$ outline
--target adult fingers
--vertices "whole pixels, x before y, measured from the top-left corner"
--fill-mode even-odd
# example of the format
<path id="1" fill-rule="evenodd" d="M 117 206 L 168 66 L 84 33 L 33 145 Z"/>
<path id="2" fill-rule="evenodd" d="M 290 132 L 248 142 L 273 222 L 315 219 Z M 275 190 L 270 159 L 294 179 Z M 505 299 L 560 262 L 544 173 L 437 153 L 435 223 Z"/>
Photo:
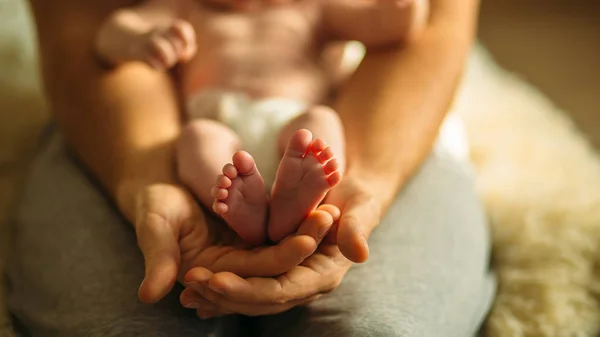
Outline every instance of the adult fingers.
<path id="1" fill-rule="evenodd" d="M 185 308 L 192 309 L 196 309 L 196 314 L 199 318 L 204 319 L 223 316 L 226 315 L 233 314 L 234 312 L 218 307 L 194 290 L 190 288 L 186 288 L 180 295 L 180 302 Z"/>
<path id="2" fill-rule="evenodd" d="M 357 197 L 348 201 L 339 221 L 337 228 L 337 242 L 343 255 L 350 260 L 357 263 L 363 263 L 368 259 L 369 251 L 367 240 L 371 232 L 377 225 L 380 219 L 380 210 L 373 198 L 361 197 Z"/>
<path id="3" fill-rule="evenodd" d="M 200 309 L 204 311 L 216 311 L 217 307 L 211 302 L 207 300 L 203 297 L 196 291 L 191 288 L 186 287 L 180 295 L 180 302 L 185 308 L 196 309 Z"/>
<path id="4" fill-rule="evenodd" d="M 287 238 L 275 246 L 265 246 L 250 250 L 246 249 L 238 249 L 227 253 L 218 258 L 210 267 L 213 272 L 227 271 L 232 272 L 242 277 L 253 277 L 257 276 L 264 277 L 275 276 L 283 273 L 298 265 L 316 251 L 317 245 L 314 239 L 306 235 L 294 236 Z"/>
<path id="5" fill-rule="evenodd" d="M 312 237 L 316 242 L 318 246 L 334 226 L 339 219 L 341 213 L 339 209 L 335 206 L 327 204 L 320 205 L 315 212 L 314 210 L 301 225 L 297 231 L 296 235 L 306 235 Z"/>
<path id="6" fill-rule="evenodd" d="M 139 290 L 138 295 L 141 301 L 147 303 L 153 303 L 163 298 L 172 288 L 176 281 L 180 263 L 180 252 L 176 233 L 174 233 L 173 227 L 167 222 L 165 218 L 153 213 L 149 213 L 142 218 L 136 226 L 136 232 L 138 240 L 138 244 L 143 254 L 145 262 L 145 276 Z"/>
<path id="7" fill-rule="evenodd" d="M 313 254 L 321 241 L 331 227 L 340 218 L 340 212 L 337 207 L 330 205 L 322 205 L 317 210 L 312 212 L 302 223 L 296 235 L 291 236 L 274 246 L 261 247 L 253 250 L 234 250 L 222 256 L 211 265 L 211 270 L 215 272 L 226 271 L 234 273 L 241 277 L 267 277 L 276 276 L 284 273 L 303 262 L 307 258 Z"/>
<path id="8" fill-rule="evenodd" d="M 220 308 L 204 297 L 198 292 L 190 287 L 186 287 L 182 292 L 180 296 L 180 303 L 186 308 L 194 309 L 205 314 L 210 314 L 210 316 L 222 315 L 226 315 L 236 313 L 224 308 Z"/>
<path id="9" fill-rule="evenodd" d="M 208 289 L 220 294 L 225 298 L 241 303 L 258 305 L 283 304 L 288 302 L 300 300 L 325 292 L 327 286 L 331 281 L 320 278 L 316 272 L 307 267 L 299 266 L 291 270 L 285 274 L 275 278 L 252 278 L 244 279 L 234 274 L 225 272 L 214 275 L 209 281 L 207 285 Z"/>
<path id="10" fill-rule="evenodd" d="M 222 295 L 226 298 L 236 302 L 250 304 L 283 304 L 288 302 L 300 300 L 331 291 L 338 286 L 351 263 L 334 247 L 337 251 L 337 256 L 328 256 L 321 254 L 316 254 L 310 257 L 303 265 L 295 267 L 286 273 L 274 278 L 262 278 L 256 277 L 245 279 L 229 272 L 220 272 L 211 276 L 210 272 L 198 273 L 193 277 L 186 277 L 185 281 L 187 285 L 199 291 L 202 286 Z"/>
<path id="11" fill-rule="evenodd" d="M 297 306 L 311 303 L 320 297 L 322 295 L 319 294 L 306 298 L 290 301 L 284 303 L 266 304 L 256 304 L 242 303 L 231 300 L 220 294 L 202 286 L 197 292 L 197 296 L 201 297 L 205 301 L 207 301 L 214 305 L 215 309 L 211 311 L 203 311 L 203 318 L 210 317 L 216 317 L 217 315 L 221 315 L 235 313 L 242 314 L 248 316 L 257 316 L 278 314 L 289 310 Z"/>

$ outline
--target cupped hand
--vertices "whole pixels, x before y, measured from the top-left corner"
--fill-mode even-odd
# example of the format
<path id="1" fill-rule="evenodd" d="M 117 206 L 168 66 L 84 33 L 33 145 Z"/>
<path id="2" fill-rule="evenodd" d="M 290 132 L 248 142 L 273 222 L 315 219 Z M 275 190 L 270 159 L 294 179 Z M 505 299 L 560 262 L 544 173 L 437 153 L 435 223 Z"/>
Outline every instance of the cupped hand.
<path id="1" fill-rule="evenodd" d="M 181 303 L 186 307 L 196 309 L 198 317 L 203 318 L 215 317 L 235 313 L 250 316 L 270 315 L 280 313 L 301 305 L 305 305 L 338 287 L 352 263 L 342 255 L 337 245 L 323 242 L 316 252 L 299 265 L 278 276 L 272 277 L 253 277 L 245 278 L 230 272 L 221 272 L 213 273 L 209 269 L 200 267 L 191 269 L 184 277 L 185 288 L 180 297 Z"/>
<path id="2" fill-rule="evenodd" d="M 314 252 L 325 230 L 330 227 L 339 213 L 334 211 L 327 212 L 321 211 L 312 213 L 303 224 L 304 234 L 290 237 L 274 246 L 250 247 L 243 243 L 222 221 L 206 215 L 197 202 L 183 186 L 172 184 L 155 184 L 142 188 L 136 195 L 135 228 L 139 245 L 145 260 L 145 276 L 139 290 L 139 297 L 143 302 L 152 303 L 161 299 L 171 290 L 177 280 L 183 281 L 183 276 L 192 269 L 197 267 L 214 272 L 229 272 L 241 277 L 260 276 L 264 277 L 282 274 L 294 268 Z"/>
<path id="3" fill-rule="evenodd" d="M 383 194 L 376 194 L 372 186 L 350 176 L 346 178 L 329 193 L 321 210 L 327 210 L 335 204 L 334 210 L 341 209 L 341 217 L 324 241 L 320 243 L 317 251 L 297 266 L 280 275 L 272 277 L 256 274 L 246 277 L 229 272 L 216 272 L 201 267 L 192 269 L 183 277 L 186 287 L 180 298 L 184 306 L 197 309 L 197 314 L 201 319 L 235 313 L 251 316 L 277 314 L 288 310 L 296 306 L 308 304 L 322 295 L 333 291 L 340 283 L 353 262 L 364 262 L 368 257 L 368 249 L 367 240 L 371 232 L 378 224 L 386 204 Z M 296 234 L 301 237 L 307 234 L 311 224 L 305 221 Z"/>
<path id="4" fill-rule="evenodd" d="M 390 190 L 389 186 L 377 189 L 377 184 L 368 182 L 348 175 L 333 189 L 329 193 L 325 199 L 325 203 L 336 206 L 341 212 L 341 216 L 337 224 L 330 232 L 326 240 L 330 243 L 337 243 L 342 254 L 351 261 L 358 263 L 363 263 L 368 259 L 369 249 L 367 241 L 371 233 L 378 225 L 387 207 L 395 195 L 395 188 Z"/>

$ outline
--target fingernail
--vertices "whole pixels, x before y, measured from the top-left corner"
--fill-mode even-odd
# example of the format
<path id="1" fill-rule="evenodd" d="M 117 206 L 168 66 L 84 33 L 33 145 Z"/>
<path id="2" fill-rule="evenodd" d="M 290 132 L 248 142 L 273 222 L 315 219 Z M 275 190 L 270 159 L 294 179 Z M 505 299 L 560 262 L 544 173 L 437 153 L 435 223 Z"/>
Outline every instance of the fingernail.
<path id="1" fill-rule="evenodd" d="M 198 282 L 187 282 L 189 283 L 184 283 L 186 287 L 188 287 L 192 289 L 201 294 L 204 292 L 204 285 Z"/>
<path id="2" fill-rule="evenodd" d="M 369 252 L 370 251 L 367 239 L 363 236 L 361 236 L 361 244 L 362 244 L 365 255 L 366 255 L 365 258 L 368 258 Z"/>
<path id="3" fill-rule="evenodd" d="M 202 307 L 200 304 L 200 303 L 194 301 L 190 301 L 183 304 L 183 306 L 187 308 L 194 309 L 198 309 Z"/>
<path id="4" fill-rule="evenodd" d="M 318 233 L 318 240 L 322 240 L 329 231 L 330 227 L 320 227 Z"/>
<path id="5" fill-rule="evenodd" d="M 224 291 L 223 290 L 213 286 L 209 285 L 208 288 L 213 291 L 219 294 L 224 294 Z"/>
<path id="6" fill-rule="evenodd" d="M 368 242 L 364 235 L 363 237 L 361 234 L 360 240 L 362 245 L 364 249 L 368 251 L 369 249 Z"/>

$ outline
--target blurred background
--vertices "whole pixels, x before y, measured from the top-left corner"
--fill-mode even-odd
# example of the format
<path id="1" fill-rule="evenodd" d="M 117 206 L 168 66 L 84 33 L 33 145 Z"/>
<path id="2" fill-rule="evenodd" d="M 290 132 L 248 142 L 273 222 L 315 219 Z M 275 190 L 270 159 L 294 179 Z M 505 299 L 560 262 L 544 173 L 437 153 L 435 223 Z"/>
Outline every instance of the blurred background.
<path id="1" fill-rule="evenodd" d="M 481 41 L 490 51 L 500 65 L 509 70 L 519 73 L 528 81 L 539 88 L 560 107 L 567 112 L 581 130 L 585 132 L 596 147 L 600 149 L 600 1 L 580 0 L 482 0 L 479 27 L 479 36 Z"/>
<path id="2" fill-rule="evenodd" d="M 480 41 L 490 52 L 500 67 L 514 73 L 537 88 L 574 122 L 577 127 L 596 149 L 600 149 L 600 1 L 586 0 L 482 0 L 479 35 Z M 0 0 L 0 232 L 0 269 L 6 257 L 7 227 L 4 222 L 12 200 L 27 171 L 28 164 L 35 152 L 37 139 L 47 118 L 47 110 L 43 101 L 37 76 L 34 50 L 31 38 L 32 30 L 26 23 L 28 19 L 24 0 Z M 0 329 L 6 323 L 2 298 L 0 294 Z M 479 102 L 479 109 L 485 109 L 485 103 Z M 510 333 L 503 335 L 496 333 L 497 336 L 511 337 Z M 542 336 L 554 336 L 549 333 Z"/>

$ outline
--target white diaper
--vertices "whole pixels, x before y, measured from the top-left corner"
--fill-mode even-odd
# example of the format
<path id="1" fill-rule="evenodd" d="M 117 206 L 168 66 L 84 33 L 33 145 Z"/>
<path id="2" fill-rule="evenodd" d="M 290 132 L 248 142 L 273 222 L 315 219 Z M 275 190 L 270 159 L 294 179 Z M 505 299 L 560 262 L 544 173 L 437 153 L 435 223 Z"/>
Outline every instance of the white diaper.
<path id="1" fill-rule="evenodd" d="M 203 90 L 191 96 L 187 103 L 188 112 L 190 119 L 199 118 L 214 118 L 224 123 L 237 133 L 243 143 L 244 149 L 253 155 L 269 190 L 274 180 L 280 157 L 277 147 L 278 137 L 281 130 L 288 122 L 304 112 L 309 106 L 304 102 L 283 98 L 276 98 L 253 100 L 244 93 L 214 90 Z M 464 126 L 459 116 L 450 113 L 443 124 L 437 139 L 436 146 L 443 149 L 451 155 L 460 160 L 469 161 L 469 147 Z M 348 72 L 352 72 L 358 65 L 365 54 L 365 48 L 359 42 L 352 42 L 346 45 L 343 66 Z"/>
<path id="2" fill-rule="evenodd" d="M 281 156 L 278 150 L 278 137 L 280 132 L 287 123 L 296 117 L 305 112 L 308 107 L 306 103 L 292 99 L 280 98 L 274 98 L 255 100 L 243 93 L 217 90 L 202 90 L 188 99 L 188 114 L 190 119 L 199 118 L 214 118 L 231 128 L 239 137 L 243 145 L 244 150 L 252 154 L 255 159 L 257 166 L 267 185 L 269 192 L 272 185 Z"/>

